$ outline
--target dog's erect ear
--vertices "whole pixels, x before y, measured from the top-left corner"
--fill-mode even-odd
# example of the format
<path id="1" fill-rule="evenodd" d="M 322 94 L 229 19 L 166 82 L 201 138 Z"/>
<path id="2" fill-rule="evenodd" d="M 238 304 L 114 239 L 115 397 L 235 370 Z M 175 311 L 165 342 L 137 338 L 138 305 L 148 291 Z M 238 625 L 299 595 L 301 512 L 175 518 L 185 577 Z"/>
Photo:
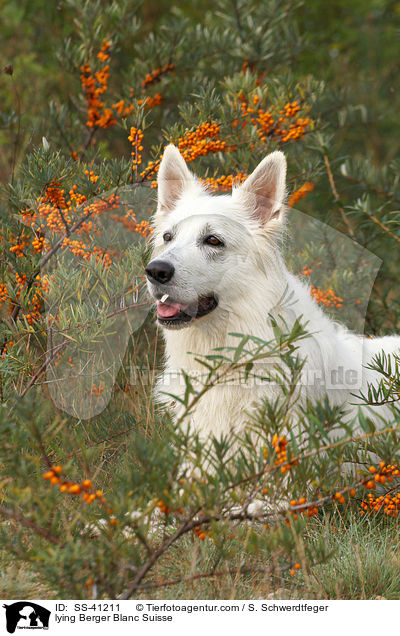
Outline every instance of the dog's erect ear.
<path id="1" fill-rule="evenodd" d="M 165 150 L 160 165 L 158 175 L 158 213 L 168 213 L 174 208 L 178 200 L 186 188 L 191 184 L 195 183 L 195 178 L 189 170 L 184 159 L 175 145 L 169 144 Z"/>
<path id="2" fill-rule="evenodd" d="M 252 216 L 258 220 L 261 224 L 266 224 L 272 219 L 276 219 L 280 218 L 283 202 L 285 197 L 286 181 L 286 160 L 284 154 L 279 151 L 275 151 L 264 158 L 253 172 L 249 176 L 244 183 L 233 191 L 234 198 L 238 197 L 242 199 L 248 209 L 250 208 L 252 212 Z"/>

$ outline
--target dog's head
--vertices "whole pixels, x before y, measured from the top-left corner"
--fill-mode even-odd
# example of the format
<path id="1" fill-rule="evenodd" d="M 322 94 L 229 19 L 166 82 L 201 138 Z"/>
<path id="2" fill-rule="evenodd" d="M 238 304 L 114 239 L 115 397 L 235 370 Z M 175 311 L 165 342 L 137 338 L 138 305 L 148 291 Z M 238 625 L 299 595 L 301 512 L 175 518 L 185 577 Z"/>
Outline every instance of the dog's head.
<path id="1" fill-rule="evenodd" d="M 234 187 L 231 195 L 211 195 L 189 170 L 182 156 L 174 145 L 168 145 L 160 165 L 158 177 L 158 208 L 155 216 L 152 257 L 145 270 L 150 294 L 157 302 L 157 318 L 160 325 L 170 329 L 184 327 L 208 316 L 216 317 L 221 310 L 231 311 L 234 299 L 242 299 L 250 280 L 264 267 L 260 260 L 260 244 L 266 244 L 281 226 L 283 215 L 283 201 L 285 194 L 286 160 L 282 152 L 277 151 L 267 156 L 241 186 Z"/>

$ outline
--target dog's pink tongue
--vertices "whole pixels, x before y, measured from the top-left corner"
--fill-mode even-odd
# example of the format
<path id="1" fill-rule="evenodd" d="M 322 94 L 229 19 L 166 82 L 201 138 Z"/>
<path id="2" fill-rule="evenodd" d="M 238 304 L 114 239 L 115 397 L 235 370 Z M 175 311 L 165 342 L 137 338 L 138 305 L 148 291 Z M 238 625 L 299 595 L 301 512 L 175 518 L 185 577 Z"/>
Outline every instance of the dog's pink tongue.
<path id="1" fill-rule="evenodd" d="M 169 304 L 159 301 L 157 304 L 157 313 L 159 317 L 164 318 L 168 318 L 172 317 L 176 315 L 181 311 L 185 309 L 185 307 L 177 303 L 173 303 Z"/>

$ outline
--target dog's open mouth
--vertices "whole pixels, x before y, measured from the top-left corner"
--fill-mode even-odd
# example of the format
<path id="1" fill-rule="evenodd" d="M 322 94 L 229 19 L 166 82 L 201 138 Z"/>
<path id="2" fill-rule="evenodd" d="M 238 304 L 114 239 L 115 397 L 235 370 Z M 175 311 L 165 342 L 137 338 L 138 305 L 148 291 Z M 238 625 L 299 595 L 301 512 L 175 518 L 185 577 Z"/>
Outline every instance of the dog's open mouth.
<path id="1" fill-rule="evenodd" d="M 200 296 L 196 302 L 188 305 L 184 305 L 174 302 L 168 298 L 163 302 L 164 297 L 157 302 L 157 314 L 158 322 L 164 326 L 169 327 L 178 327 L 211 313 L 218 306 L 218 300 L 213 293 L 208 295 Z"/>

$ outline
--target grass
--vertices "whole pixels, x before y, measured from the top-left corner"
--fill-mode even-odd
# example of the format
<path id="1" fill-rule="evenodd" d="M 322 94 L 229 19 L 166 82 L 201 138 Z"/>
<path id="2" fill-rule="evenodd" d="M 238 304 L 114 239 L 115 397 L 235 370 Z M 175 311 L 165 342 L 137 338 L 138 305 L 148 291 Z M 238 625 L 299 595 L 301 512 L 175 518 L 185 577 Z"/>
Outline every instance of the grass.
<path id="1" fill-rule="evenodd" d="M 227 575 L 202 578 L 160 588 L 151 588 L 142 594 L 142 598 L 185 599 L 373 599 L 379 598 L 400 599 L 400 547 L 399 520 L 381 518 L 377 519 L 359 516 L 357 512 L 349 512 L 343 517 L 337 509 L 311 521 L 307 535 L 303 537 L 304 542 L 322 540 L 332 555 L 326 563 L 305 568 L 291 577 L 288 571 L 282 575 L 266 575 L 259 572 L 241 574 L 242 566 L 257 568 L 273 566 L 276 555 L 259 555 L 250 559 L 239 544 L 230 546 L 232 555 L 224 565 L 232 571 Z M 219 570 L 219 564 L 215 563 L 213 546 L 207 541 L 203 543 L 186 537 L 167 557 L 154 573 L 152 582 L 156 585 L 162 581 L 191 576 L 195 573 L 206 573 Z"/>
<path id="2" fill-rule="evenodd" d="M 327 562 L 302 569 L 293 576 L 289 575 L 289 568 L 282 570 L 274 565 L 282 564 L 277 555 L 266 554 L 250 555 L 245 552 L 242 541 L 231 541 L 226 547 L 227 557 L 225 563 L 219 563 L 216 559 L 216 551 L 211 540 L 202 542 L 191 536 L 186 536 L 168 552 L 153 572 L 148 582 L 152 586 L 141 592 L 140 598 L 167 599 L 372 599 L 384 598 L 391 600 L 400 599 L 400 528 L 398 519 L 361 517 L 356 513 L 348 511 L 344 513 L 336 509 L 310 521 L 308 531 L 303 537 L 304 542 L 322 540 L 331 555 Z M 61 598 L 56 590 L 49 587 L 38 574 L 34 564 L 18 561 L 5 552 L 0 552 L 0 597 L 4 599 Z M 163 581 L 172 581 L 181 578 L 188 579 L 179 583 L 158 587 Z M 190 579 L 195 575 L 208 575 L 213 570 L 215 575 Z M 231 570 L 228 574 L 221 575 L 221 571 Z"/>
<path id="3" fill-rule="evenodd" d="M 49 588 L 45 581 L 42 581 L 40 576 L 33 569 L 32 564 L 18 561 L 11 555 L 4 551 L 0 551 L 0 598 L 5 599 L 50 599 L 57 598 L 57 592 Z"/>

